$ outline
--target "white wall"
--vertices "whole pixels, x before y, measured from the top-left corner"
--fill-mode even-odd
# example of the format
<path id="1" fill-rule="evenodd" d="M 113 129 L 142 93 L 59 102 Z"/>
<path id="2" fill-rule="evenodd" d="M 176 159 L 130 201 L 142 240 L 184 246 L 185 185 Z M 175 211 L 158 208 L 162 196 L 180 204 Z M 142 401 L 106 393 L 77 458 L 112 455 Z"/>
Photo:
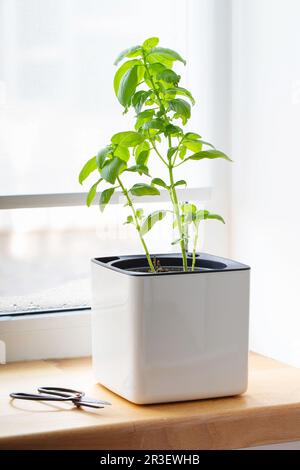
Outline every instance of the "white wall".
<path id="1" fill-rule="evenodd" d="M 232 155 L 235 162 L 232 168 L 232 191 L 231 256 L 250 265 L 252 269 L 251 304 L 251 349 L 300 367 L 300 216 L 300 186 L 299 182 L 300 168 L 300 27 L 300 0 L 233 0 L 232 59 Z"/>

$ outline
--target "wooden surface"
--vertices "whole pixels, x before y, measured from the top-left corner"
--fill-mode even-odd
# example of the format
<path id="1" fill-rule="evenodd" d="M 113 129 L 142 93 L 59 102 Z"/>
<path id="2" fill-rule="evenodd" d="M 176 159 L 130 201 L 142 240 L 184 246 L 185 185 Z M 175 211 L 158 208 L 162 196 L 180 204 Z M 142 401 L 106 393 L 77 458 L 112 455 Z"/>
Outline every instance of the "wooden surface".
<path id="1" fill-rule="evenodd" d="M 300 370 L 279 363 L 261 356 L 251 354 L 250 359 L 249 390 L 242 396 L 172 404 L 139 406 L 132 404 L 94 383 L 89 359 L 50 360 L 8 364 L 0 367 L 0 449 L 222 449 L 239 448 L 287 441 L 300 440 Z M 67 404 L 10 400 L 9 393 L 15 391 L 34 391 L 37 386 L 52 386 L 62 386 L 84 390 L 89 395 L 110 401 L 113 406 L 98 410 L 77 409 Z"/>

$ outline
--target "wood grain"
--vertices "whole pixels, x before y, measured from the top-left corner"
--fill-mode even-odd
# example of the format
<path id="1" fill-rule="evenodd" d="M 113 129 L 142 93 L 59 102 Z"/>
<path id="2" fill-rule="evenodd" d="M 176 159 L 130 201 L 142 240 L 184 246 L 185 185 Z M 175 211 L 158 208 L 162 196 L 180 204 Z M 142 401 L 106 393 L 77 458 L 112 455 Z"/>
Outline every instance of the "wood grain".
<path id="1" fill-rule="evenodd" d="M 296 440 L 300 440 L 300 370 L 279 363 L 273 360 L 251 353 L 250 358 L 249 387 L 247 393 L 241 396 L 180 403 L 157 405 L 134 405 L 93 382 L 90 358 L 39 361 L 16 363 L 0 366 L 0 449 L 179 449 L 230 449 Z M 113 405 L 100 410 L 77 409 L 68 404 L 37 402 L 10 400 L 9 393 L 15 391 L 34 391 L 37 386 L 52 386 L 50 385 L 82 389 L 89 395 L 110 401 Z"/>

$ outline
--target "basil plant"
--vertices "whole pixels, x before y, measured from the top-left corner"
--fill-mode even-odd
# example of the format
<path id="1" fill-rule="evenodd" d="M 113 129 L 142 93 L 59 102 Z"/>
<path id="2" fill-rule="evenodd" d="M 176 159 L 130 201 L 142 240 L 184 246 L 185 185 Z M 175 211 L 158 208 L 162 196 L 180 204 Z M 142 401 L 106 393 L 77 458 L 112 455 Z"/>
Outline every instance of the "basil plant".
<path id="1" fill-rule="evenodd" d="M 119 66 L 114 77 L 114 91 L 126 114 L 129 109 L 134 109 L 135 117 L 134 130 L 116 133 L 111 137 L 111 141 L 86 163 L 80 172 L 79 179 L 80 184 L 93 172 L 97 178 L 87 194 L 87 205 L 90 206 L 100 188 L 99 204 L 101 212 L 109 202 L 115 190 L 121 191 L 125 198 L 127 207 L 130 212 L 125 223 L 134 225 L 146 255 L 151 273 L 157 270 L 157 264 L 152 260 L 144 237 L 157 222 L 161 221 L 168 211 L 158 210 L 146 215 L 136 204 L 140 196 L 158 196 L 161 190 L 168 191 L 172 207 L 173 217 L 173 226 L 178 233 L 177 242 L 181 250 L 183 271 L 194 270 L 200 222 L 207 219 L 216 219 L 224 223 L 223 217 L 205 210 L 198 209 L 195 204 L 181 203 L 176 190 L 181 186 L 186 186 L 186 181 L 180 178 L 180 172 L 190 161 L 221 158 L 230 161 L 229 157 L 204 140 L 198 133 L 184 130 L 191 115 L 191 106 L 196 104 L 190 91 L 179 85 L 181 78 L 173 69 L 174 64 L 178 62 L 185 64 L 185 60 L 174 50 L 157 46 L 160 40 L 154 36 L 144 41 L 142 45 L 129 48 L 120 53 L 115 62 Z M 167 180 L 157 176 L 152 178 L 148 169 L 152 158 L 158 159 L 166 170 Z M 193 225 L 193 247 L 192 266 L 188 268 L 187 249 L 188 225 Z M 133 186 L 127 187 L 126 176 L 134 172 L 139 180 Z"/>

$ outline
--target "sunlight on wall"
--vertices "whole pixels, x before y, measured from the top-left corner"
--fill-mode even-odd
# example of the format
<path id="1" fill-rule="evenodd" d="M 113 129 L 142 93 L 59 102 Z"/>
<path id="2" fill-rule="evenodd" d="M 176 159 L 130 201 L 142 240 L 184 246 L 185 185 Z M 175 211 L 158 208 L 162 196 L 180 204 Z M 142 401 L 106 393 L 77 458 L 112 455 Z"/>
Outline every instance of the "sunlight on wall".
<path id="1" fill-rule="evenodd" d="M 233 170 L 231 250 L 232 256 L 251 265 L 251 326 L 250 345 L 253 350 L 292 364 L 300 366 L 300 302 L 299 291 L 300 269 L 300 220 L 298 216 L 300 195 L 299 177 L 300 169 L 299 146 L 300 108 L 297 87 L 300 77 L 300 61 L 298 51 L 300 36 L 298 21 L 300 13 L 300 4 L 298 0 L 238 0 L 234 2 L 233 33 L 233 88 L 234 92 L 232 133 L 233 155 L 235 162 Z"/>

